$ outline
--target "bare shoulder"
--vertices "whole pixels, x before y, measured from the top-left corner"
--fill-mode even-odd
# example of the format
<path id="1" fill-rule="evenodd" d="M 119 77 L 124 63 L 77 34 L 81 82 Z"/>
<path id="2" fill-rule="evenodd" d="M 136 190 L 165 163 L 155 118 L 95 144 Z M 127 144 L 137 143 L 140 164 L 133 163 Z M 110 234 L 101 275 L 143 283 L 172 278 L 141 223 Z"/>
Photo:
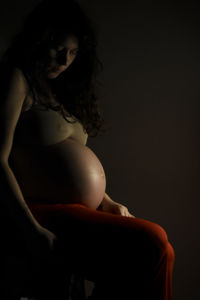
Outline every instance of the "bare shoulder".
<path id="1" fill-rule="evenodd" d="M 26 94 L 28 93 L 29 89 L 27 81 L 24 75 L 22 70 L 20 68 L 16 67 L 14 68 L 13 69 L 11 74 L 11 78 L 10 78 L 12 83 L 17 84 L 19 89 Z"/>
<path id="2" fill-rule="evenodd" d="M 5 87 L 3 93 L 0 97 L 0 161 L 8 161 L 9 154 L 11 150 L 15 130 L 22 108 L 27 92 L 27 86 L 26 81 L 23 74 L 21 70 L 17 68 L 13 68 L 9 74 L 9 77 L 6 78 L 6 82 Z"/>

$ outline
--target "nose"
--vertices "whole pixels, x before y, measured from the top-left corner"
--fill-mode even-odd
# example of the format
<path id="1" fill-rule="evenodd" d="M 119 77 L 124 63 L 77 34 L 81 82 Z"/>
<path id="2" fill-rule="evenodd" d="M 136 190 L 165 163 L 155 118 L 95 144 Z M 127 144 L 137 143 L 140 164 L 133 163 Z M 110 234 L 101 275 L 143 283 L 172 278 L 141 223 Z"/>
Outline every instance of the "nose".
<path id="1" fill-rule="evenodd" d="M 60 52 L 57 57 L 57 62 L 61 65 L 66 65 L 68 59 L 67 58 L 68 55 L 66 54 L 67 50 L 66 49 L 62 49 L 64 50 Z"/>

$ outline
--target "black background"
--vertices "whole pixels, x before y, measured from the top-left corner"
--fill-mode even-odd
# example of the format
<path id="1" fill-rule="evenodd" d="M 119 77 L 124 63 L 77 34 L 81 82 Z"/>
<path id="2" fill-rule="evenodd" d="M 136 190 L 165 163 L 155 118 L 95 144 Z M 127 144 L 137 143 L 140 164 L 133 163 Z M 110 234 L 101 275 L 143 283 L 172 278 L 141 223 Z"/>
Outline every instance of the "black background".
<path id="1" fill-rule="evenodd" d="M 199 3 L 194 1 L 143 1 L 113 0 L 81 0 L 80 2 L 94 21 L 99 35 L 99 57 L 103 61 L 105 69 L 101 76 L 103 86 L 100 92 L 102 112 L 110 129 L 104 137 L 89 138 L 87 144 L 96 154 L 104 167 L 107 179 L 107 192 L 112 199 L 127 206 L 130 212 L 137 217 L 150 220 L 159 224 L 167 231 L 169 240 L 174 248 L 176 256 L 173 277 L 173 299 L 180 300 L 199 300 L 200 267 L 199 252 L 200 248 L 199 229 L 199 153 L 200 148 L 199 137 L 199 100 L 200 92 L 199 77 L 200 73 L 199 12 Z M 18 1 L 11 0 L 0 3 L 0 52 L 6 48 L 13 34 L 20 28 L 24 17 L 38 1 Z"/>

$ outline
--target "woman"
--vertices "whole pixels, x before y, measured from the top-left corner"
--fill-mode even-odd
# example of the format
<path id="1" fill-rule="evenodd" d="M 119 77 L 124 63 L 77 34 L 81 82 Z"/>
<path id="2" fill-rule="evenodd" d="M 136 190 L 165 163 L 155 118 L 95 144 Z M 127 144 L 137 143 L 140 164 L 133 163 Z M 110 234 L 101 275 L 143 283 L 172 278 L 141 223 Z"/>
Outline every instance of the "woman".
<path id="1" fill-rule="evenodd" d="M 86 145 L 88 136 L 94 137 L 104 129 L 104 123 L 99 111 L 97 97 L 95 92 L 99 67 L 103 67 L 96 55 L 97 39 L 91 22 L 77 3 L 69 0 L 45 1 L 38 4 L 28 17 L 21 32 L 16 36 L 12 44 L 4 54 L 1 63 L 1 86 L 0 171 L 3 200 L 2 205 L 6 216 L 10 217 L 11 231 L 17 228 L 18 234 L 24 237 L 28 252 L 32 257 L 62 255 L 68 268 L 90 280 L 95 282 L 94 299 L 172 299 L 172 274 L 174 259 L 174 251 L 163 228 L 154 223 L 134 217 L 125 206 L 112 200 L 105 191 L 106 180 L 103 168 L 97 157 Z"/>

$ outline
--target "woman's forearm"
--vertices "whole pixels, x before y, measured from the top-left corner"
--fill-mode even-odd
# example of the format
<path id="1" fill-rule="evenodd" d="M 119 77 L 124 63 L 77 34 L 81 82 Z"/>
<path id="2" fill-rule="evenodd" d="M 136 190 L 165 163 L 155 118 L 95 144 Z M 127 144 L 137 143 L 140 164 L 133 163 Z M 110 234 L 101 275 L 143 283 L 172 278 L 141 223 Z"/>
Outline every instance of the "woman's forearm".
<path id="1" fill-rule="evenodd" d="M 3 214 L 10 216 L 14 221 L 19 228 L 21 230 L 25 232 L 30 233 L 34 232 L 41 227 L 40 225 L 34 217 L 31 212 L 25 201 L 18 183 L 15 176 L 13 172 L 7 163 L 2 163 L 1 161 L 0 166 L 0 195 L 1 207 L 3 210 Z"/>
<path id="2" fill-rule="evenodd" d="M 107 201 L 112 202 L 114 201 L 109 197 L 109 196 L 106 192 L 102 201 L 105 202 L 109 202 Z"/>
<path id="3" fill-rule="evenodd" d="M 112 202 L 114 202 L 109 196 L 107 193 L 105 193 L 101 203 L 98 208 L 99 209 L 101 209 L 106 205 Z"/>

